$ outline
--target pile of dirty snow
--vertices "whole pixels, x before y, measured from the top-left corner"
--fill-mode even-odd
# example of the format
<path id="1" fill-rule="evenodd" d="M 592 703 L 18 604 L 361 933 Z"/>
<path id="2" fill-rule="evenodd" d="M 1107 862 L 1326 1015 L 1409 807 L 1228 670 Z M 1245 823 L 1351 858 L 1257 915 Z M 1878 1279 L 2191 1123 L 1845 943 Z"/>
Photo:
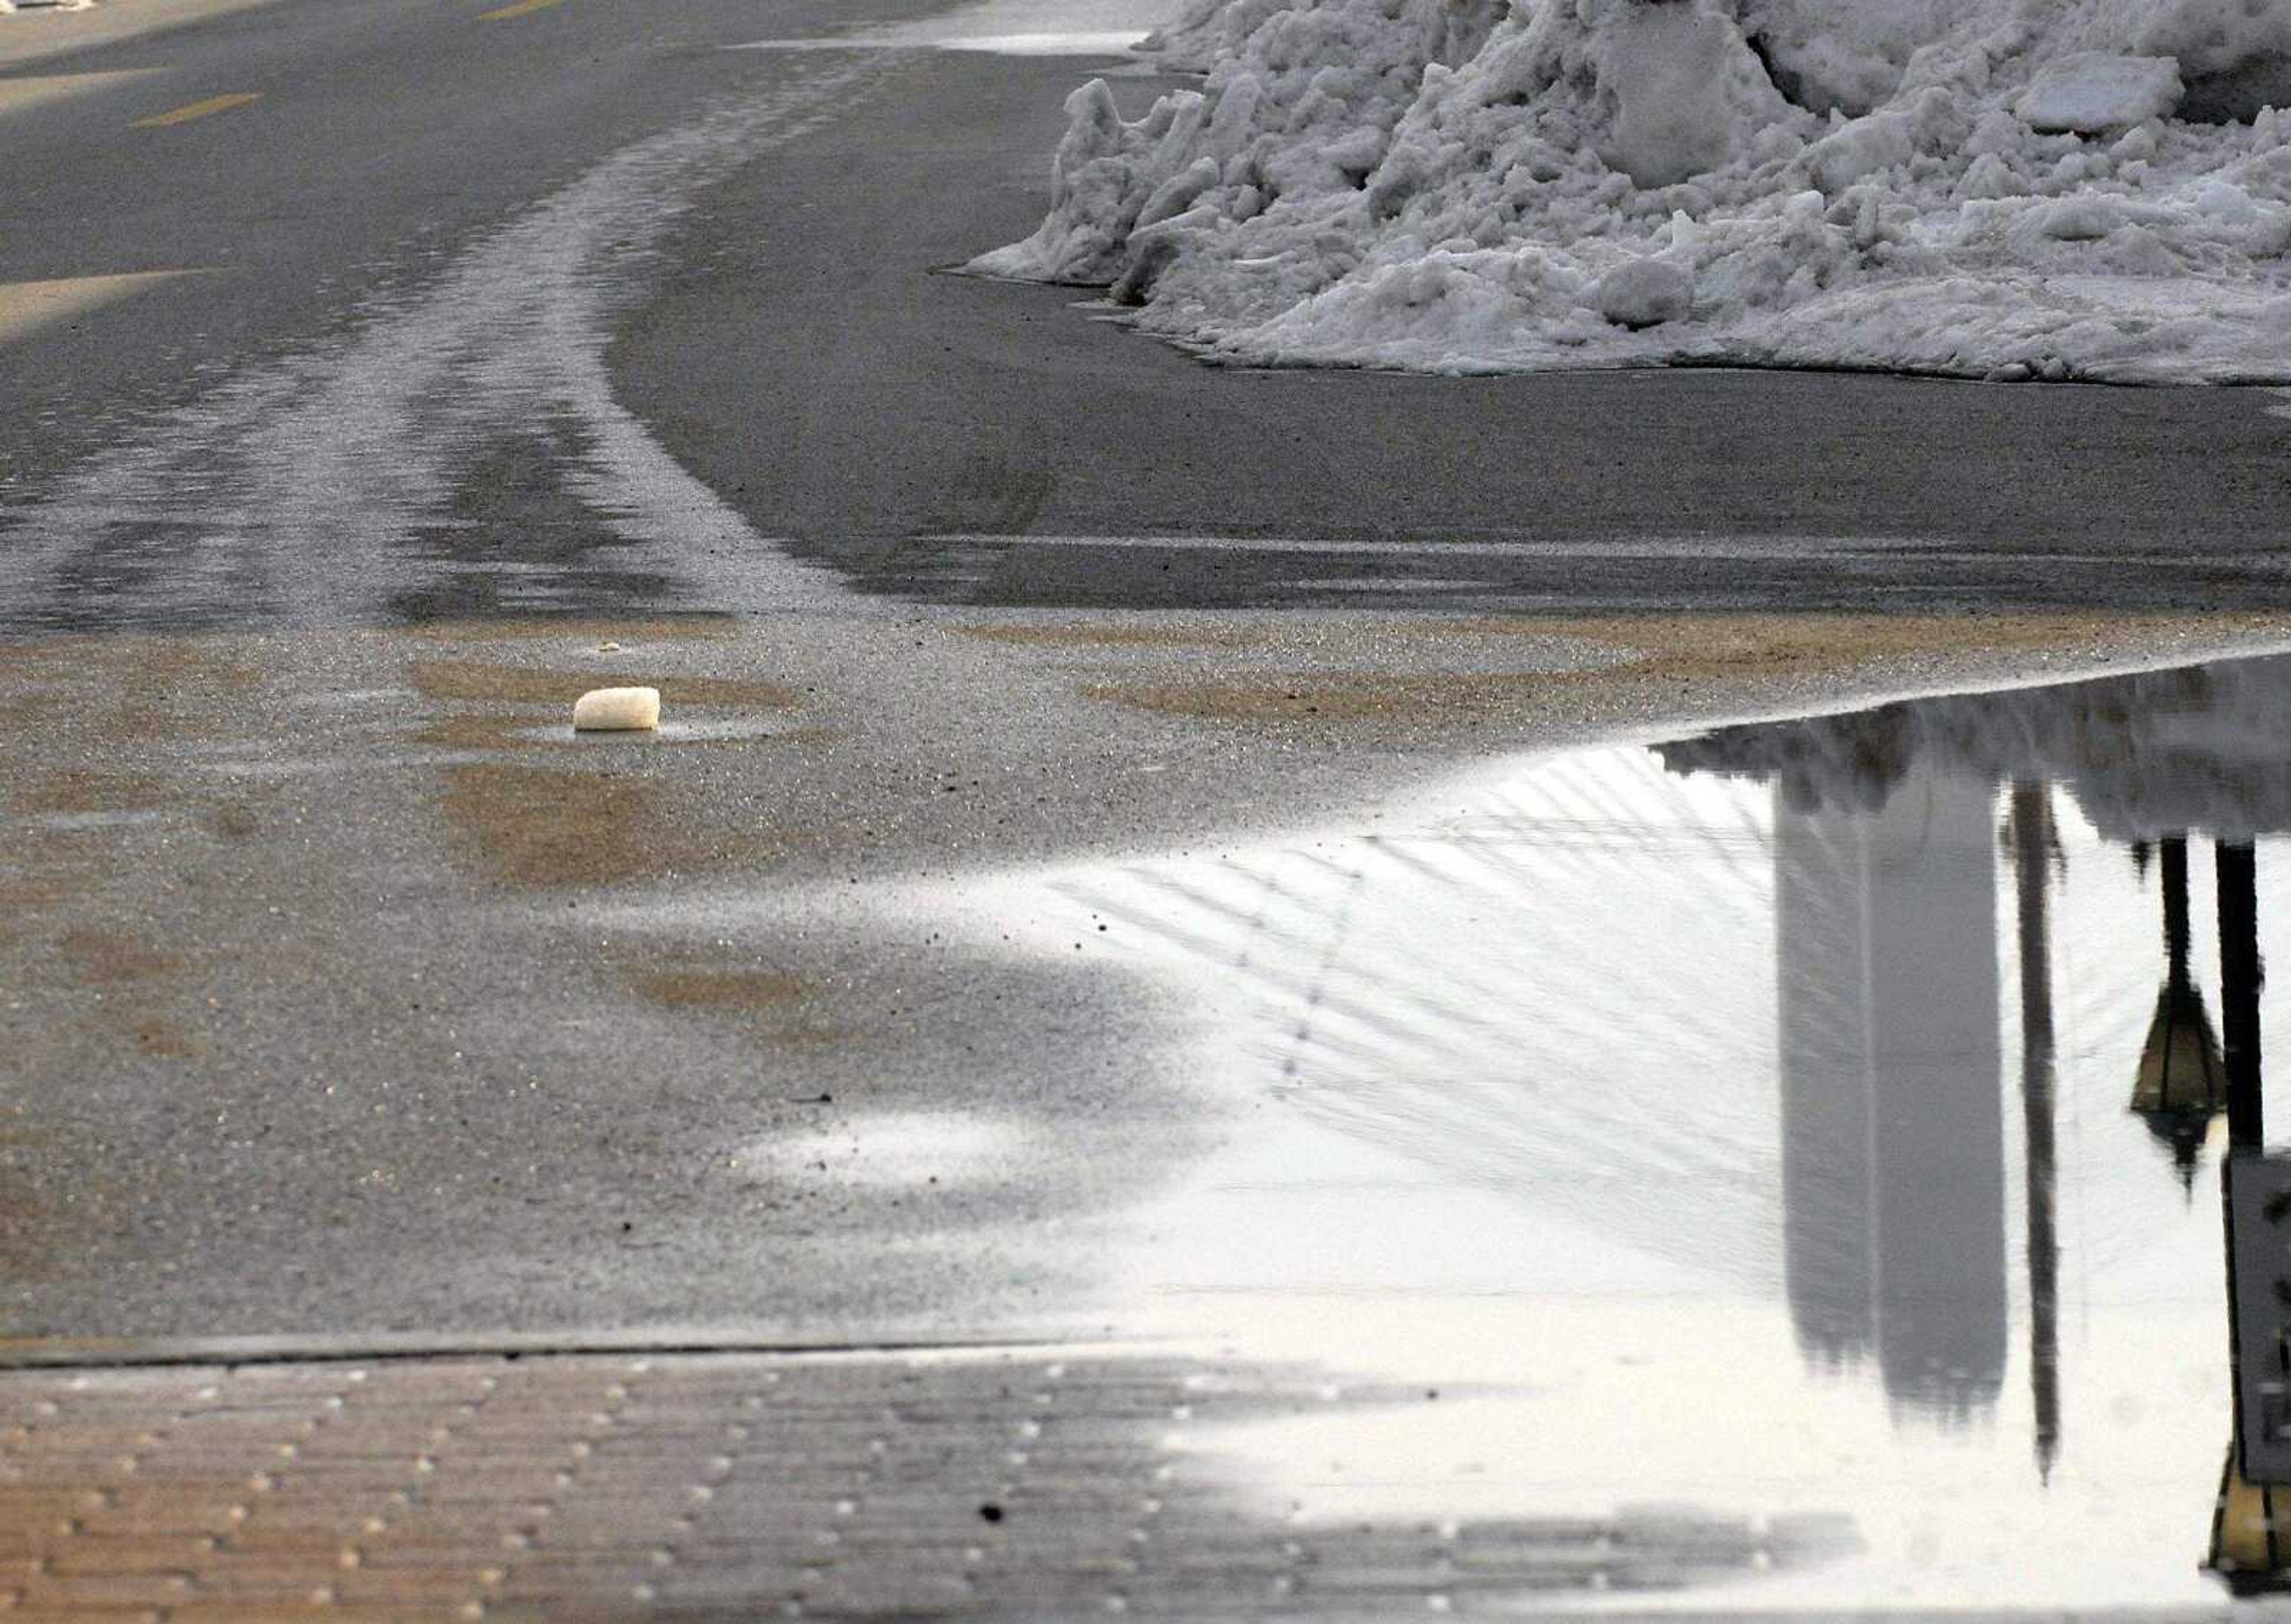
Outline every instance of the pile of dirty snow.
<path id="1" fill-rule="evenodd" d="M 1139 49 L 1205 77 L 1126 123 L 1103 80 L 1074 92 L 1055 162 L 1052 209 L 1034 236 L 972 261 L 979 274 L 1106 286 L 1143 327 L 1234 361 L 1480 372 L 1701 361 L 2150 382 L 2291 380 L 2291 0 L 1203 0 Z"/>

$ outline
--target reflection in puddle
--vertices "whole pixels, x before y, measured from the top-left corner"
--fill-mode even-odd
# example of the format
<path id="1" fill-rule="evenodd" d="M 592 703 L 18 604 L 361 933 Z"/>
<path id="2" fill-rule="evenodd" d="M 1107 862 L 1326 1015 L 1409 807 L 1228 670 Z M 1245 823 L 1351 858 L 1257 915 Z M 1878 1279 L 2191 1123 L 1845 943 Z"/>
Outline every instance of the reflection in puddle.
<path id="1" fill-rule="evenodd" d="M 512 737 L 547 743 L 575 744 L 589 748 L 629 747 L 669 743 L 744 741 L 765 738 L 789 731 L 784 725 L 738 718 L 702 720 L 697 721 L 663 720 L 655 728 L 577 731 L 567 724 L 554 723 L 508 729 Z"/>
<path id="2" fill-rule="evenodd" d="M 840 36 L 774 39 L 743 43 L 735 49 L 788 52 L 922 48 L 1024 57 L 1118 57 L 1129 55 L 1144 32 L 1136 28 L 1103 31 L 1065 31 L 990 35 L 951 30 L 936 26 L 938 19 L 921 23 L 876 28 Z"/>
<path id="3" fill-rule="evenodd" d="M 2166 1148 L 2191 1199 L 2201 1150 L 2218 1118 L 2228 1122 L 2230 1151 L 2223 1165 L 2235 1432 L 2214 1512 L 2207 1564 L 2237 1595 L 2272 1592 L 2291 1580 L 2291 1542 L 2279 1539 L 2271 1484 L 2291 1482 L 2287 1376 L 2291 1376 L 2291 1266 L 2278 1228 L 2291 1218 L 2291 1159 L 2265 1154 L 2261 1053 L 2261 961 L 2255 836 L 2281 833 L 2291 819 L 2279 718 L 2291 670 L 2280 660 L 2178 671 L 2062 689 L 1930 703 L 1780 728 L 1737 729 L 1666 752 L 1674 767 L 1747 772 L 1775 782 L 1778 850 L 1795 832 L 1837 820 L 1865 829 L 1915 798 L 1915 784 L 1939 776 L 1975 787 L 2011 781 L 2006 832 L 2015 877 L 2027 1168 L 2025 1182 L 2028 1362 L 2036 1459 L 2047 1483 L 2062 1443 L 2055 1047 L 2048 893 L 2059 856 L 2050 781 L 2063 783 L 2096 832 L 2128 842 L 2140 874 L 2159 856 L 2164 977 L 2134 1067 L 2128 1110 Z M 2213 835 L 2223 1049 L 2193 974 L 2188 833 L 2192 826 Z M 1989 1157 L 1976 1151 L 1915 1193 L 1898 1220 L 1937 1234 L 1957 1227 Z M 1899 981 L 1931 989 L 1956 978 L 1973 945 L 1960 931 L 1863 988 L 1868 1000 Z M 1985 1267 L 1980 1286 L 1912 1277 L 1933 1290 L 1919 1312 L 1973 1332 L 1990 1321 Z M 1887 845 L 1941 896 L 1950 889 L 1928 819 Z M 1986 1117 L 1971 1091 L 1962 1111 L 1944 1108 L 1944 1081 L 1901 1102 L 1928 1123 L 1972 1123 Z M 1917 912 L 1870 905 L 1879 888 L 1867 862 L 1831 894 L 1861 896 L 1865 963 L 1876 919 Z M 1791 1247 L 1790 1282 L 1802 1340 L 1819 1341 L 1801 1306 L 1800 1282 L 1826 1273 Z M 1985 1032 L 1976 995 L 1933 1005 L 1933 1023 L 1969 1019 Z M 1807 1201 L 1788 1202 L 1791 1234 L 1821 1227 Z M 1822 976 L 1794 969 L 1784 952 L 1781 1001 Z M 1957 1263 L 1988 1253 L 1983 1234 L 1965 1234 Z M 1793 1109 L 1791 1044 L 1783 1052 L 1785 1115 Z M 1985 1341 L 1962 1372 L 1990 1376 Z M 1888 1112 L 1879 1107 L 1869 1142 L 1879 1146 Z M 1965 1083 L 1977 1086 L 1985 1069 L 1962 1064 Z M 1871 1043 L 1871 1074 L 1889 1049 Z M 1823 1069 L 1850 1075 L 1850 1056 Z"/>
<path id="4" fill-rule="evenodd" d="M 749 42 L 731 48 L 775 51 L 922 48 L 1018 56 L 1124 56 L 1174 10 L 1162 0 L 977 0 L 945 12 L 905 22 L 866 25 L 832 37 L 769 39 Z"/>
<path id="5" fill-rule="evenodd" d="M 1960 1414 L 1995 1401 L 2006 1359 L 2004 1121 L 1997 1089 L 2001 1063 L 1995 811 L 1988 784 L 1917 768 L 1877 810 L 1775 808 L 1774 836 L 1785 1275 L 1799 1342 L 1819 1361 L 1851 1364 L 1874 1353 L 1887 1389 L 1900 1403 Z"/>
<path id="6" fill-rule="evenodd" d="M 2271 1585 L 2279 1562 L 2265 1477 L 2291 1482 L 2290 1356 L 2268 1285 L 2291 1258 L 2239 1263 L 2245 1422 L 2223 1496 L 2219 1445 L 2236 1417 L 2212 1142 L 2229 1115 L 2247 1253 L 2291 1214 L 2291 1183 L 2260 1150 L 2260 953 L 2291 925 L 2267 894 L 2291 816 L 2291 661 L 2272 659 L 1729 729 L 1685 744 L 1554 756 L 1381 821 L 1379 832 L 961 884 L 923 903 L 1065 957 L 1081 941 L 1190 988 L 1202 1029 L 1186 1057 L 1245 1102 L 1248 1130 L 1189 1187 L 1142 1216 L 1120 1328 L 1416 1384 L 1442 1401 L 1373 1416 L 1237 1427 L 1213 1440 L 1241 1486 L 1308 1524 L 1379 1515 L 1608 1515 L 1652 1501 L 1850 1521 L 1860 1552 L 1729 1592 L 1760 1605 L 2201 1603 Z"/>
<path id="7" fill-rule="evenodd" d="M 912 1187 L 1013 1178 L 1022 1164 L 1024 1136 L 1015 1130 L 971 1114 L 922 1113 L 871 1116 L 807 1137 L 768 1137 L 737 1158 L 742 1166 L 798 1178 L 808 1170 L 856 1185 Z"/>
<path id="8" fill-rule="evenodd" d="M 167 814 L 160 808 L 124 808 L 113 810 L 91 810 L 49 813 L 34 816 L 30 821 L 41 828 L 57 832 L 74 832 L 124 828 L 165 821 Z"/>

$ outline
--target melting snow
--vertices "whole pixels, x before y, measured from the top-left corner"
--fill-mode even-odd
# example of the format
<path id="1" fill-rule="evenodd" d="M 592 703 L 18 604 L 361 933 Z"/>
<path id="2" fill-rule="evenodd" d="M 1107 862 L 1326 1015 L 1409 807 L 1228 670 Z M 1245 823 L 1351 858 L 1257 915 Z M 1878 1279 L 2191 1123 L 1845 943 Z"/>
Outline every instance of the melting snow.
<path id="1" fill-rule="evenodd" d="M 1125 122 L 1102 80 L 1075 92 L 1055 161 L 1052 208 L 1034 236 L 972 261 L 981 274 L 1105 286 L 1145 329 L 1240 363 L 1386 366 L 1457 373 L 1697 362 L 1877 367 L 1967 375 L 2148 382 L 2291 381 L 2291 4 L 2275 0 L 1202 0 L 1142 48 L 1203 80 Z"/>

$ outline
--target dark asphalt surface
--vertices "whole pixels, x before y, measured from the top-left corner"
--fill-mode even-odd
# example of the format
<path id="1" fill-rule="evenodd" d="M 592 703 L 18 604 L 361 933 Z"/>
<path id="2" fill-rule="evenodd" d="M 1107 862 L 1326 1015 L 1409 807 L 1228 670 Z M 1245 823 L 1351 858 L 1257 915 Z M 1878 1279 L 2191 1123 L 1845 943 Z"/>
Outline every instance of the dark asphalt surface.
<path id="1" fill-rule="evenodd" d="M 11 182 L 0 205 L 0 281 L 198 269 L 203 271 L 79 322 L 12 344 L 0 390 L 9 422 L 40 425 L 0 445 L 0 478 L 22 495 L 68 464 L 130 433 L 138 416 L 194 398 L 221 375 L 294 350 L 336 332 L 358 300 L 433 273 L 458 245 L 624 145 L 685 118 L 711 97 L 784 77 L 773 58 L 718 49 L 764 29 L 826 30 L 848 7 L 683 0 L 673 5 L 565 3 L 520 17 L 486 21 L 487 0 L 410 6 L 390 0 L 279 0 L 185 26 L 0 68 L 7 77 L 149 72 L 0 117 L 9 140 Z M 255 106 L 157 130 L 133 122 L 217 94 L 260 94 Z M 7 44 L 69 29 L 70 18 L 12 19 Z M 894 18 L 922 8 L 890 0 L 870 13 Z"/>

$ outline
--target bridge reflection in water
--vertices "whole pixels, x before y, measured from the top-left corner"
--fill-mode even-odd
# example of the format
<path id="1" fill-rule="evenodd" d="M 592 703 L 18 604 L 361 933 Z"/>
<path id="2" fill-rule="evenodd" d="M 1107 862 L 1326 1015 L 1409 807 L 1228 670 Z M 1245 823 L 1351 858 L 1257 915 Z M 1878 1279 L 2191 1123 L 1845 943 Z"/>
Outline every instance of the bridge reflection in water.
<path id="1" fill-rule="evenodd" d="M 2225 1391 L 2218 1234 L 2200 1205 L 2239 1057 L 2257 1057 L 2257 959 L 2222 951 L 2211 909 L 2248 895 L 2254 937 L 2264 842 L 2291 830 L 2291 660 L 2271 658 L 1722 729 L 1689 742 L 1548 755 L 1383 817 L 1377 831 L 1028 875 L 1046 950 L 1069 956 L 1081 932 L 1181 978 L 1205 1035 L 1190 1057 L 1284 1110 L 1260 1122 L 1264 1150 L 1155 1215 L 1154 1300 L 1199 1306 L 1180 1329 L 1271 1342 L 1302 1294 L 1296 1258 L 1343 1288 L 1344 1347 L 1304 1341 L 1314 1355 L 1373 1363 L 1383 1346 L 1423 1347 L 1435 1308 L 1470 1356 L 1518 1335 L 1547 1339 L 1524 1369 L 1577 1372 L 1510 1418 L 1526 1451 L 1564 1447 L 1578 1465 L 1564 1484 L 1520 1483 L 1539 1506 L 1692 1483 L 1705 1496 L 1767 1483 L 1779 1507 L 1856 1512 L 1872 1551 L 1817 1599 L 1856 1599 L 1853 1572 L 1936 1603 L 2202 1598 L 2192 1548 L 2174 1562 L 2147 1538 L 2168 1518 L 2194 1529 L 2218 1467 L 2188 1440 Z M 2222 1516 L 2213 1568 L 2246 1589 L 2273 1581 L 2245 1513 Z M 1427 1214 L 1489 1210 L 1507 1208 L 1508 1242 Z M 1379 1275 L 1352 1264 L 1404 1226 L 1409 1248 Z M 1033 903 L 999 896 L 985 912 L 1000 940 Z M 1395 1431 L 1395 1483 L 1423 1455 L 1421 1432 Z M 1940 1518 L 1943 1556 L 1907 1522 Z M 1853 1398 L 1884 1395 L 1874 1431 Z M 2097 1551 L 2093 1507 L 2116 1505 Z"/>
<path id="2" fill-rule="evenodd" d="M 2011 784 L 2005 838 L 2016 874 L 2032 1410 L 2039 1467 L 2048 1475 L 2059 1445 L 2054 1049 L 2047 893 L 2054 862 L 2050 785 L 2063 785 L 2103 838 L 2127 844 L 2142 872 L 2159 856 L 2165 974 L 2129 1099 L 2191 1190 L 2199 1153 L 2223 1115 L 2230 1125 L 2222 1181 L 2235 1415 L 2206 1563 L 2239 1596 L 2291 1588 L 2291 1162 L 2265 1151 L 2256 839 L 2291 830 L 2291 757 L 2276 719 L 2291 712 L 2291 663 L 2277 658 L 2058 687 L 1938 700 L 1778 727 L 1729 730 L 1664 752 L 1675 768 L 1754 774 L 1774 782 L 1781 997 L 1789 1290 L 1801 1344 L 1817 1359 L 1849 1355 L 1875 1339 L 1889 1387 L 1952 1406 L 1994 1395 L 2004 1368 L 2002 1227 L 1993 1096 L 1996 1001 L 1984 957 L 1983 864 L 1973 854 L 1995 784 Z M 2223 1049 L 2193 977 L 2187 840 L 2191 830 L 2210 833 L 2215 847 Z M 1904 1191 L 1903 1215 L 1925 1242 L 1902 1268 L 1888 1242 L 1887 1199 Z M 1916 1357 L 1895 1355 L 1886 1327 L 1931 1314 L 1947 1328 L 1909 1332 Z"/>

